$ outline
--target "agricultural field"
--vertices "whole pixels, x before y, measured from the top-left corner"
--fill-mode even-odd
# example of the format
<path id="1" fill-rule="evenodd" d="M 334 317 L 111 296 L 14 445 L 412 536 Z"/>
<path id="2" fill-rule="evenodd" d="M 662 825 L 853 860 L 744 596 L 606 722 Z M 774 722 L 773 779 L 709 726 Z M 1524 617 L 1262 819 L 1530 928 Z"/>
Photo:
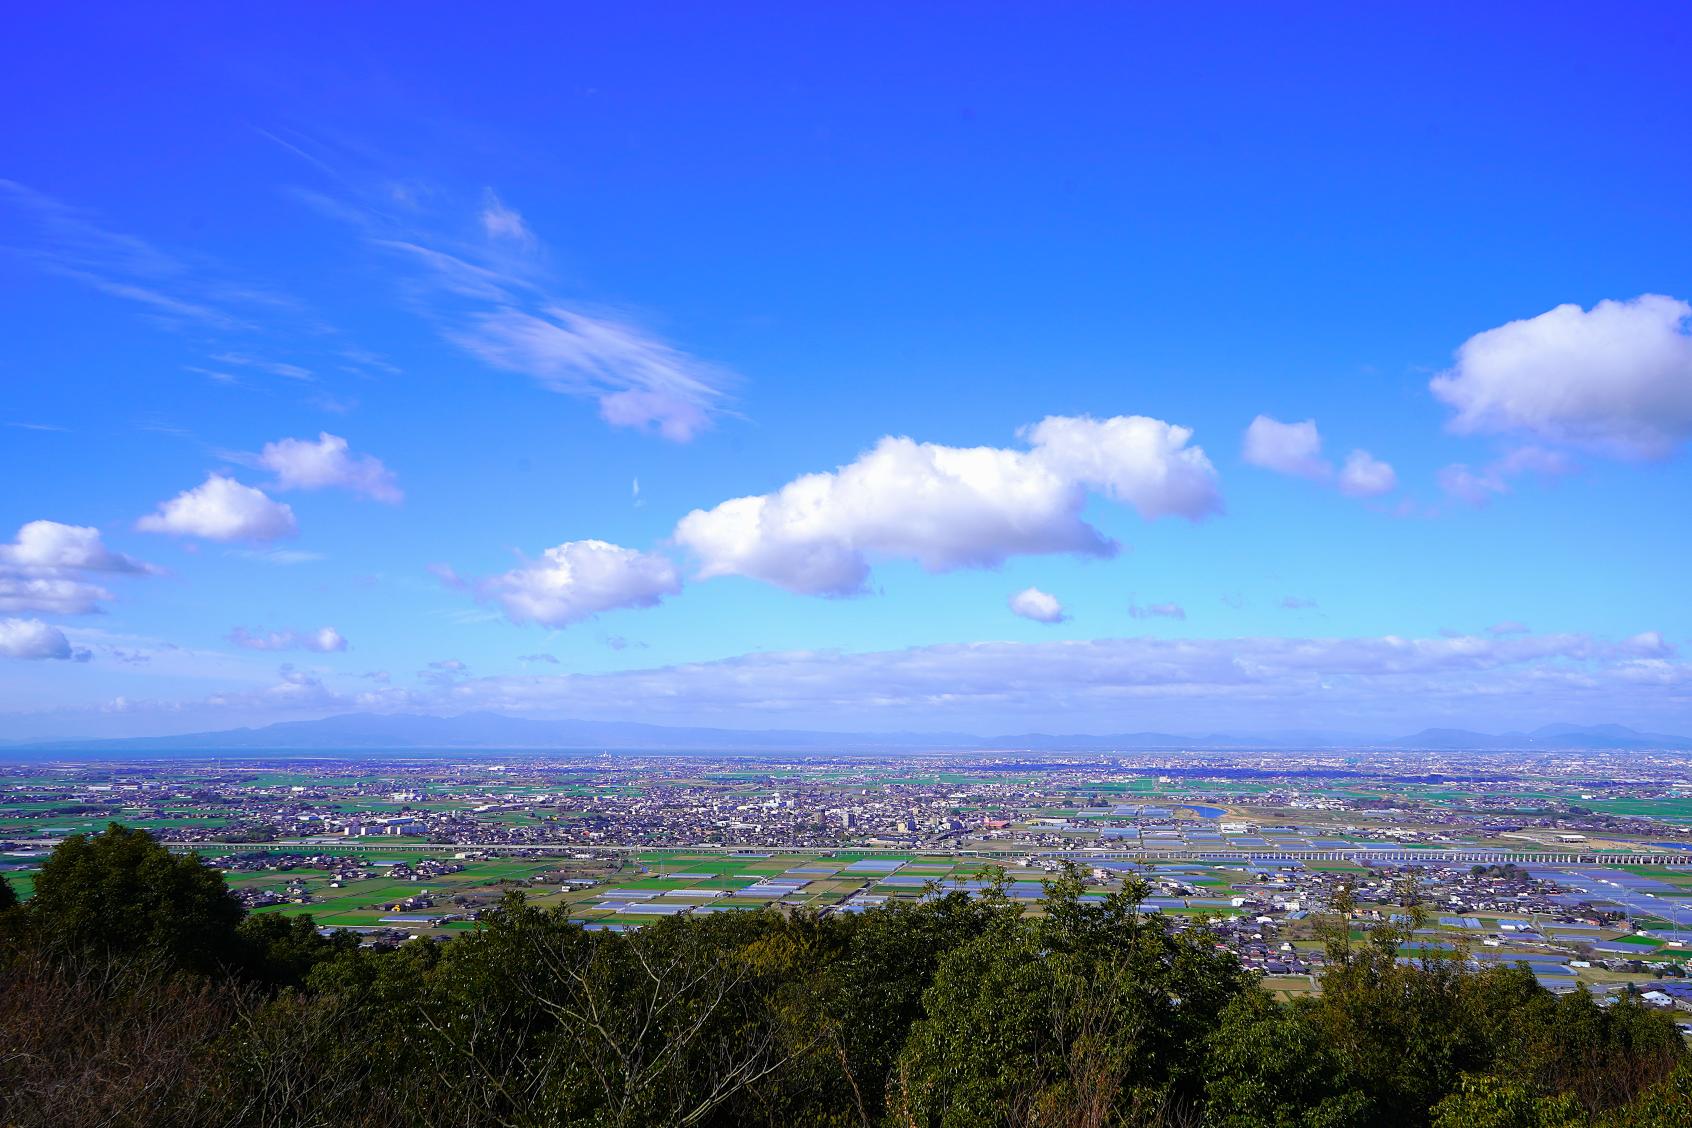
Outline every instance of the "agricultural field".
<path id="1" fill-rule="evenodd" d="M 1359 944 L 1392 929 L 1406 959 L 1525 960 L 1547 986 L 1604 988 L 1681 976 L 1692 942 L 1692 836 L 1687 763 L 1598 757 L 1584 767 L 1532 758 L 1285 754 L 1161 757 L 1055 756 L 904 757 L 763 755 L 342 758 L 29 764 L 0 770 L 0 871 L 22 898 L 33 895 L 41 861 L 59 840 L 119 822 L 213 861 L 250 912 L 310 916 L 321 930 L 354 929 L 376 944 L 462 933 L 514 891 L 591 929 L 635 930 L 672 915 L 732 911 L 855 913 L 947 894 L 1002 896 L 1039 915 L 1044 882 L 1073 866 L 1092 904 L 1128 888 L 1177 929 L 1203 929 L 1284 994 L 1313 990 L 1336 936 Z"/>

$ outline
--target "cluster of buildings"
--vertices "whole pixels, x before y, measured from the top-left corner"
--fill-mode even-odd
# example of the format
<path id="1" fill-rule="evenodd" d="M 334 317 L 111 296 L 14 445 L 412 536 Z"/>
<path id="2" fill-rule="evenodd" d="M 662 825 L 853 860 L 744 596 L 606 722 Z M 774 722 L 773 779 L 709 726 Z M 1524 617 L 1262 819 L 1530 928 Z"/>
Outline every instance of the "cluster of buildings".
<path id="1" fill-rule="evenodd" d="M 500 763 L 429 761 L 392 765 L 258 763 L 65 765 L 0 790 L 0 837 L 49 840 L 115 819 L 178 842 L 285 842 L 372 837 L 485 847 L 712 846 L 757 848 L 906 847 L 1008 852 L 1109 846 L 1149 852 L 1369 846 L 1494 846 L 1504 849 L 1598 848 L 1617 841 L 1692 843 L 1692 826 L 1643 814 L 1640 800 L 1684 798 L 1685 764 L 1678 761 L 1616 763 L 1604 756 L 1511 760 L 1499 756 L 1442 760 L 1437 754 L 1191 754 L 1150 757 L 987 755 L 945 758 L 849 756 L 539 756 Z"/>
<path id="2" fill-rule="evenodd" d="M 371 866 L 328 848 L 438 845 L 458 854 L 561 856 L 666 848 L 731 851 L 885 850 L 1018 866 L 1017 897 L 1038 897 L 1037 875 L 1079 860 L 1101 890 L 1132 876 L 1151 882 L 1145 907 L 1202 928 L 1267 976 L 1316 975 L 1324 958 L 1316 927 L 1343 889 L 1358 904 L 1349 924 L 1360 929 L 1399 924 L 1400 883 L 1409 872 L 1434 920 L 1411 940 L 1405 958 L 1527 959 L 1548 986 L 1649 975 L 1673 1007 L 1682 1005 L 1679 945 L 1692 941 L 1692 915 L 1661 880 L 1625 874 L 1618 861 L 1692 864 L 1692 822 L 1683 818 L 1692 766 L 1683 758 L 1571 754 L 1543 755 L 1260 753 L 890 756 L 835 754 L 539 756 L 457 760 L 65 764 L 0 776 L 0 844 L 39 851 L 68 834 L 99 829 L 107 820 L 146 827 L 167 842 L 231 844 L 221 863 L 232 872 L 295 866 L 329 873 L 326 889 L 294 881 L 235 884 L 252 907 L 299 902 L 371 876 Z M 432 860 L 386 866 L 382 874 L 420 887 L 381 906 L 394 927 L 473 916 L 480 906 L 422 892 L 451 863 Z M 626 897 L 629 919 L 742 904 L 803 904 L 806 885 L 765 885 L 700 901 Z M 831 910 L 854 911 L 913 892 L 918 873 L 865 877 L 859 889 Z"/>

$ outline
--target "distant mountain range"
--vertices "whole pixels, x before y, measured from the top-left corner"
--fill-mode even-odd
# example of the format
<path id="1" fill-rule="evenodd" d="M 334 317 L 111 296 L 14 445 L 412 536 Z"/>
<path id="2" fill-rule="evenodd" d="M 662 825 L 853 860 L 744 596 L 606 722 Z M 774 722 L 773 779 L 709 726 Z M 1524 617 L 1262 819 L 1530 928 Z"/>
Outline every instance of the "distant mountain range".
<path id="1" fill-rule="evenodd" d="M 802 730 L 742 730 L 574 720 L 534 720 L 482 711 L 448 717 L 408 714 L 347 714 L 314 720 L 164 737 L 39 742 L 0 748 L 0 755 L 30 755 L 291 751 L 516 750 L 631 751 L 872 751 L 877 749 L 934 752 L 1006 751 L 1075 752 L 1353 748 L 1452 750 L 1692 750 L 1692 738 L 1643 732 L 1615 724 L 1588 726 L 1552 724 L 1526 732 L 1489 734 L 1456 729 L 1427 729 L 1411 736 L 1385 740 L 1270 740 L 1214 734 L 1194 737 L 1166 733 L 1068 734 L 1027 733 L 985 737 L 962 733 L 849 733 Z"/>
<path id="2" fill-rule="evenodd" d="M 171 736 L 91 740 L 62 740 L 11 746 L 13 751 L 161 751 L 485 749 L 544 750 L 867 750 L 883 748 L 941 751 L 998 750 L 1073 750 L 1268 747 L 1272 744 L 1217 735 L 1199 738 L 1162 733 L 1059 735 L 1034 733 L 986 738 L 966 733 L 877 733 L 798 730 L 743 730 L 575 720 L 535 720 L 488 712 L 474 712 L 450 717 L 410 714 L 347 714 L 315 720 L 277 723 L 265 726 Z"/>
<path id="3" fill-rule="evenodd" d="M 1643 732 L 1617 724 L 1582 726 L 1567 724 L 1549 724 L 1527 732 L 1508 732 L 1496 735 L 1458 729 L 1431 728 L 1390 742 L 1390 746 L 1398 748 L 1440 750 L 1631 750 L 1692 750 L 1692 738 L 1665 734 Z"/>

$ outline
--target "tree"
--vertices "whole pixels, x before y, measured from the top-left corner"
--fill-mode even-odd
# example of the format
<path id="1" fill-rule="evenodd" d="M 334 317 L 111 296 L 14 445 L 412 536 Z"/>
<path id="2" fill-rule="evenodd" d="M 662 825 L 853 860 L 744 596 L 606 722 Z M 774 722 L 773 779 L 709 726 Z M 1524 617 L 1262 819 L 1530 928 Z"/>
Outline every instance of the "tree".
<path id="1" fill-rule="evenodd" d="M 1354 951 L 1348 961 L 1332 966 L 1322 978 L 1322 994 L 1307 1010 L 1307 1017 L 1337 1060 L 1344 1063 L 1345 1086 L 1368 1094 L 1375 1110 L 1369 1123 L 1382 1126 L 1425 1126 L 1429 1108 L 1453 1089 L 1461 1072 L 1486 1072 L 1494 1061 L 1491 1049 L 1464 998 L 1464 983 L 1471 978 L 1455 961 L 1422 961 L 1414 965 L 1401 964 L 1396 955 L 1396 930 L 1382 928 L 1386 941 L 1372 933 L 1370 943 Z"/>
<path id="2" fill-rule="evenodd" d="M 1336 964 L 1349 961 L 1352 952 L 1351 931 L 1351 915 L 1357 906 L 1353 883 L 1347 879 L 1335 889 L 1329 900 L 1329 913 L 1317 915 L 1315 926 L 1316 934 L 1323 942 L 1328 959 Z"/>
<path id="3" fill-rule="evenodd" d="M 1394 883 L 1394 894 L 1398 904 L 1403 910 L 1404 923 L 1410 936 L 1427 926 L 1430 915 L 1421 895 L 1421 880 L 1418 874 L 1413 871 L 1406 871 Z"/>
<path id="4" fill-rule="evenodd" d="M 1205 1062 L 1207 1112 L 1206 1123 L 1217 1128 L 1348 1128 L 1366 1123 L 1370 1105 L 1366 1093 L 1346 1086 L 1343 1066 L 1308 1018 L 1308 1005 L 1281 1005 L 1258 987 L 1238 996 L 1222 1013 L 1220 1026 L 1210 1038 Z"/>
<path id="5" fill-rule="evenodd" d="M 759 1123 L 862 1126 L 880 1123 L 896 1056 L 922 1011 L 922 995 L 944 955 L 976 937 L 1008 902 L 989 890 L 984 898 L 973 898 L 956 892 L 917 903 L 892 903 L 864 914 L 838 914 L 812 920 L 806 913 L 776 919 L 748 955 L 772 982 L 771 996 L 781 1014 L 788 1044 L 802 1048 L 775 1079 L 759 1087 L 752 1100 Z"/>
<path id="6" fill-rule="evenodd" d="M 1599 1121 L 1603 1128 L 1681 1128 L 1692 1123 L 1692 1057 L 1682 1060 L 1672 1073 L 1643 1095 L 1639 1100 Z"/>
<path id="7" fill-rule="evenodd" d="M 1032 932 L 1008 917 L 996 921 L 977 938 L 945 954 L 923 998 L 924 1017 L 913 1026 L 896 1067 L 889 1103 L 899 1111 L 896 1122 L 944 1128 L 1016 1122 L 1054 1079 L 1042 1066 L 1053 1054 L 1050 1001 L 1057 988 L 1051 961 L 1042 959 Z"/>
<path id="8" fill-rule="evenodd" d="M 243 947 L 242 960 L 247 972 L 257 980 L 279 986 L 301 987 L 314 966 L 359 946 L 356 934 L 340 930 L 327 938 L 320 935 L 310 914 L 290 914 L 271 912 L 250 914 L 240 924 L 237 931 Z"/>
<path id="9" fill-rule="evenodd" d="M 1432 1111 L 1432 1128 L 1576 1128 L 1587 1123 L 1579 1103 L 1569 1096 L 1539 1097 L 1526 1086 L 1491 1076 L 1468 1075 L 1462 1078 L 1458 1090 L 1441 1100 Z"/>
<path id="10" fill-rule="evenodd" d="M 15 891 L 4 876 L 0 873 L 0 912 L 17 906 L 19 902 Z"/>
<path id="11" fill-rule="evenodd" d="M 1633 997 L 1603 1008 L 1584 990 L 1552 999 L 1537 998 L 1525 1006 L 1506 1000 L 1489 1008 L 1498 1028 L 1499 1072 L 1521 1081 L 1536 1093 L 1567 1093 L 1577 1100 L 1584 1111 L 1594 1114 L 1629 1103 L 1671 1073 L 1686 1056 L 1680 1035 L 1669 1018 Z"/>
<path id="12" fill-rule="evenodd" d="M 771 995 L 772 983 L 751 953 L 776 925 L 776 913 L 723 914 L 667 919 L 626 934 L 585 931 L 562 912 L 529 907 L 514 893 L 496 911 L 483 917 L 484 928 L 447 945 L 406 1017 L 420 1037 L 419 1054 L 439 1091 L 439 1110 L 420 1122 L 543 1124 L 588 1123 L 633 1127 L 744 1122 L 722 1114 L 727 1103 L 783 1070 L 798 1050 Z"/>
<path id="13" fill-rule="evenodd" d="M 32 923 L 46 948 L 88 954 L 143 955 L 164 960 L 168 967 L 208 973 L 231 962 L 239 953 L 237 932 L 244 910 L 229 892 L 221 874 L 194 855 L 173 855 L 144 831 L 113 823 L 98 836 L 76 835 L 64 840 L 42 866 L 29 908 Z"/>
<path id="14" fill-rule="evenodd" d="M 144 1125 L 206 1125 L 231 1123 L 213 1111 L 220 1100 L 219 1068 L 210 1049 L 232 1026 L 236 988 L 208 977 L 165 974 L 151 961 L 140 959 L 56 959 L 26 950 L 0 965 L 0 1123 L 10 1128 L 139 1128 Z"/>
<path id="15" fill-rule="evenodd" d="M 1133 891 L 1084 901 L 1080 876 L 1073 869 L 1048 885 L 1044 917 L 1025 918 L 1011 908 L 997 913 L 978 937 L 945 954 L 923 999 L 924 1016 L 912 1029 L 897 1066 L 891 1098 L 896 1123 L 950 1128 L 984 1124 L 1098 1125 L 1148 1121 L 1178 1122 L 1194 1113 L 1202 1096 L 1203 1043 L 1217 1015 L 1248 983 L 1237 962 L 1202 936 L 1175 936 L 1160 918 L 1141 920 Z"/>

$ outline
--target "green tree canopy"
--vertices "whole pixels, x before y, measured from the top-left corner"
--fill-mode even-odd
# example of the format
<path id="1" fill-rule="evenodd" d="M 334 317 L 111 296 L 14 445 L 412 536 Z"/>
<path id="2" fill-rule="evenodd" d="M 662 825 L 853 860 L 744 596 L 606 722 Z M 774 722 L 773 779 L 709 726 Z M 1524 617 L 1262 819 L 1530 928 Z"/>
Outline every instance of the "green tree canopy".
<path id="1" fill-rule="evenodd" d="M 1192 1114 L 1202 1096 L 1201 1066 L 1206 1035 L 1216 1013 L 1248 986 L 1236 960 L 1199 936 L 1176 936 L 1159 917 L 1139 917 L 1139 890 L 1087 898 L 1079 875 L 1072 869 L 1048 886 L 1044 917 L 1026 917 L 1009 905 L 997 913 L 978 937 L 945 953 L 923 998 L 925 1016 L 913 1027 L 897 1065 L 890 1100 L 898 1122 L 947 1128 L 993 1124 L 1142 1123 Z"/>
<path id="2" fill-rule="evenodd" d="M 98 836 L 76 835 L 64 840 L 41 867 L 30 908 L 33 924 L 45 947 L 87 953 L 146 955 L 164 959 L 171 967 L 208 972 L 239 957 L 237 930 L 245 911 L 228 890 L 221 874 L 194 855 L 173 855 L 146 832 L 112 823 Z"/>

